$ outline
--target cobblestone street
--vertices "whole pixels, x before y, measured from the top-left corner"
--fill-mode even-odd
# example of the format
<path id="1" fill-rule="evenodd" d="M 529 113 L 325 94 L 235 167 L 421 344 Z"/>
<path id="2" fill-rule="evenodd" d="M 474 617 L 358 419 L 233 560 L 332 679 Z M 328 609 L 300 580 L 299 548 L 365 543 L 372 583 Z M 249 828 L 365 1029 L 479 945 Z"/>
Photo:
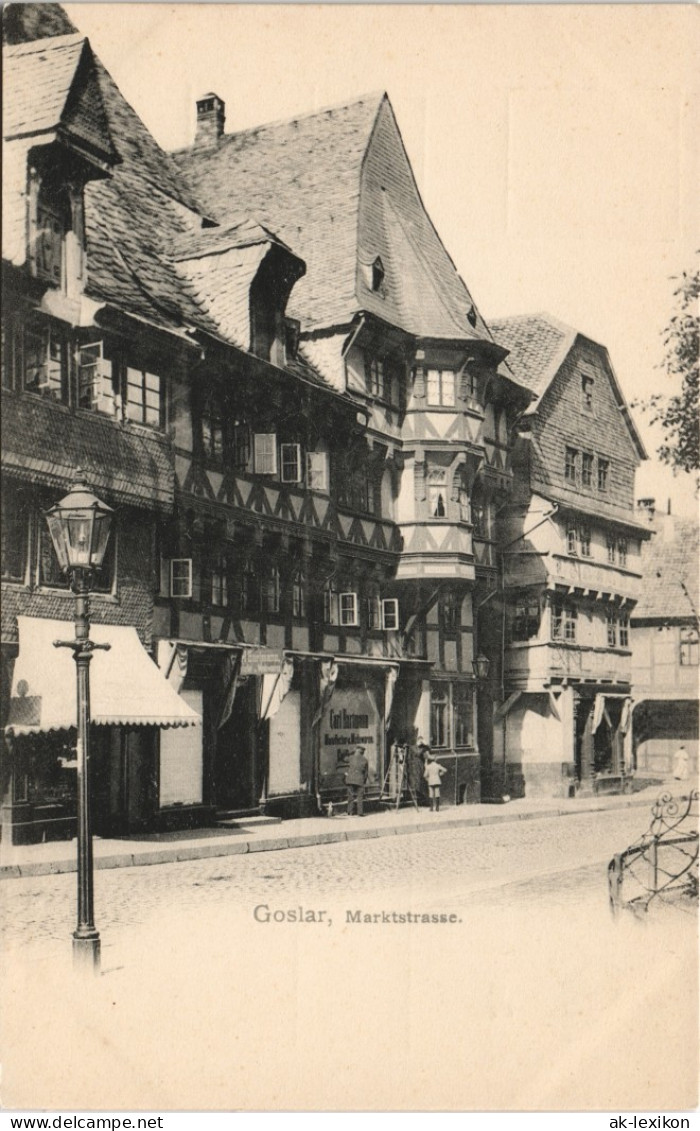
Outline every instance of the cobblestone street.
<path id="1" fill-rule="evenodd" d="M 534 874 L 575 870 L 592 863 L 604 866 L 587 872 L 587 888 L 605 904 L 605 865 L 611 856 L 637 838 L 647 825 L 646 809 L 631 809 L 574 816 L 563 819 L 532 820 L 475 828 L 441 830 L 436 819 L 435 830 L 416 836 L 389 837 L 192 862 L 100 871 L 95 874 L 96 919 L 108 953 L 110 934 L 147 922 L 164 910 L 178 909 L 184 921 L 212 904 L 248 911 L 254 904 L 286 897 L 331 901 L 400 892 L 420 903 L 486 899 L 478 893 Z M 9 947 L 69 938 L 75 912 L 75 874 L 7 880 L 0 889 L 4 905 L 7 943 Z M 547 883 L 547 898 L 562 903 L 580 898 L 580 873 Z M 488 902 L 498 902 L 498 891 L 491 891 Z"/>
<path id="2" fill-rule="evenodd" d="M 103 944 L 102 976 L 82 990 L 70 976 L 70 939 L 75 911 L 75 874 L 8 879 L 2 882 L 7 944 L 3 984 L 5 1104 L 14 1107 L 163 1110 L 435 1109 L 470 1110 L 684 1109 L 696 1103 L 696 915 L 670 911 L 641 924 L 626 914 L 614 923 L 607 907 L 605 864 L 647 827 L 647 810 L 633 809 L 468 828 L 435 831 L 182 863 L 97 871 L 96 917 Z M 380 915 L 391 911 L 452 915 L 453 922 L 383 925 Z M 273 911 L 313 910 L 314 922 L 259 921 L 253 910 L 262 904 Z M 664 1036 L 661 1043 L 649 1039 L 650 1028 Z M 373 919 L 350 921 L 348 911 Z"/>

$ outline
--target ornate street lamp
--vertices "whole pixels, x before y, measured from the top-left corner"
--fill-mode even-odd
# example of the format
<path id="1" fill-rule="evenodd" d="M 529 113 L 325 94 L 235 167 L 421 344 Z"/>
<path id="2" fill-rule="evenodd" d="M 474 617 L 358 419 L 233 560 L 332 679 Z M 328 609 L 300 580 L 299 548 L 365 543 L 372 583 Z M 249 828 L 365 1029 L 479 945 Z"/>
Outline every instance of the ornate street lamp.
<path id="1" fill-rule="evenodd" d="M 480 652 L 472 661 L 473 674 L 477 680 L 485 680 L 488 678 L 490 666 L 490 659 Z"/>
<path id="2" fill-rule="evenodd" d="M 72 648 L 76 664 L 77 692 L 77 802 L 78 899 L 77 927 L 73 935 L 73 965 L 83 971 L 98 973 L 100 964 L 100 936 L 94 925 L 92 836 L 90 817 L 90 762 L 89 758 L 90 710 L 89 667 L 92 651 L 98 648 L 108 650 L 109 644 L 97 644 L 89 639 L 89 590 L 93 573 L 102 567 L 114 513 L 89 490 L 82 471 L 77 469 L 75 482 L 70 492 L 46 513 L 46 520 L 61 570 L 70 576 L 71 588 L 75 596 L 75 639 L 71 641 L 55 641 L 54 646 Z"/>

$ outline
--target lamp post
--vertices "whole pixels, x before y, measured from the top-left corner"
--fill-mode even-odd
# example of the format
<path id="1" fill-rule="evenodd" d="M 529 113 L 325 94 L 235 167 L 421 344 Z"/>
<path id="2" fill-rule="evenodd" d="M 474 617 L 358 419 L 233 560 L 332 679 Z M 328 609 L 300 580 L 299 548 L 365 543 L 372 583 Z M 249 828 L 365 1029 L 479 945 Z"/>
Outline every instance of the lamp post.
<path id="1" fill-rule="evenodd" d="M 102 566 L 111 528 L 113 511 L 89 490 L 82 471 L 78 469 L 73 487 L 69 493 L 46 513 L 47 524 L 61 570 L 70 576 L 71 588 L 75 596 L 75 639 L 71 641 L 55 641 L 54 646 L 72 648 L 76 665 L 77 715 L 77 843 L 78 889 L 77 926 L 73 936 L 73 967 L 84 973 L 98 973 L 100 964 L 100 936 L 94 925 L 92 837 L 90 815 L 90 703 L 89 668 L 92 652 L 97 649 L 109 650 L 109 644 L 97 644 L 89 639 L 89 589 L 94 571 Z"/>

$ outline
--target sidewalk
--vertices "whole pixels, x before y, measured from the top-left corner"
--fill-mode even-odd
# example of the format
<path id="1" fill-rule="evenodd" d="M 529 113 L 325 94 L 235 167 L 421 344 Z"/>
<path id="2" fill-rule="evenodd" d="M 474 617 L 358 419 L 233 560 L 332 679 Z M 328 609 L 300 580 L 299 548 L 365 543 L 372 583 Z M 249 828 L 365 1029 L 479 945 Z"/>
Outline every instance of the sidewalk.
<path id="1" fill-rule="evenodd" d="M 391 808 L 368 812 L 363 818 L 341 816 L 292 819 L 283 822 L 273 818 L 242 818 L 238 824 L 221 827 L 138 835 L 109 839 L 93 838 L 94 868 L 132 867 L 357 840 L 382 836 L 410 834 L 449 828 L 464 828 L 529 819 L 542 819 L 636 807 L 647 812 L 640 812 L 640 835 L 648 825 L 647 814 L 664 787 L 655 785 L 630 795 L 559 799 L 520 799 L 499 805 L 478 803 L 444 808 L 438 813 L 406 806 L 398 810 Z M 0 879 L 77 871 L 76 844 L 74 840 L 30 845 L 0 845 Z"/>

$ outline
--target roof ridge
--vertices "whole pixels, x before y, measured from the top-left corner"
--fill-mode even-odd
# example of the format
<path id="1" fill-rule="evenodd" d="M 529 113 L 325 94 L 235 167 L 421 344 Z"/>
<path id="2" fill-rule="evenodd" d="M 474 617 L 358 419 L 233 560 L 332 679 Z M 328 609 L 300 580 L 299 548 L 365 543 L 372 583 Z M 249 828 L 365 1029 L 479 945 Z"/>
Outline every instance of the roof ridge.
<path id="1" fill-rule="evenodd" d="M 345 100 L 331 105 L 327 105 L 302 114 L 294 114 L 223 134 L 218 141 L 218 148 L 223 147 L 229 141 L 295 123 L 305 122 L 311 119 L 343 110 L 347 110 L 365 104 L 374 104 L 378 107 L 381 101 L 389 96 L 385 90 L 371 92 L 349 101 Z M 195 148 L 195 143 L 169 151 L 174 155 L 188 153 Z"/>

